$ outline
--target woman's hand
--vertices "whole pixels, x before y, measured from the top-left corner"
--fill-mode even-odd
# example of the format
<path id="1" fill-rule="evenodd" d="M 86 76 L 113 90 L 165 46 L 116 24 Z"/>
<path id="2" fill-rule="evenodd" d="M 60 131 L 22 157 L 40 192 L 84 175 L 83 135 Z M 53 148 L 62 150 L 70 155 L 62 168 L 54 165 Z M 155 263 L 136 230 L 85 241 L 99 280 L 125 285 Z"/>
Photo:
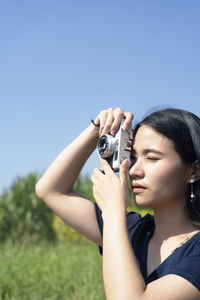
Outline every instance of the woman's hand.
<path id="1" fill-rule="evenodd" d="M 127 159 L 123 161 L 120 168 L 119 177 L 114 173 L 109 164 L 105 159 L 100 158 L 102 169 L 95 169 L 93 174 L 91 178 L 93 185 L 93 194 L 96 201 L 98 205 L 102 211 L 103 215 L 112 213 L 113 214 L 114 212 L 122 214 L 126 212 L 127 207 L 130 202 L 130 198 L 127 178 L 128 174 L 129 166 L 129 160 Z"/>
<path id="2" fill-rule="evenodd" d="M 130 201 L 130 197 L 129 192 L 127 179 L 129 166 L 129 161 L 127 160 L 123 161 L 120 168 L 120 176 L 118 177 L 111 168 L 108 162 L 104 159 L 100 159 L 101 163 L 103 172 L 99 169 L 95 169 L 91 179 L 93 183 L 93 194 L 96 201 L 102 212 L 114 210 L 115 209 L 119 212 L 125 212 Z M 131 125 L 133 118 L 133 114 L 129 112 L 125 112 L 120 108 L 112 109 L 114 108 L 109 108 L 108 110 L 104 110 L 99 113 L 95 120 L 95 123 L 100 125 L 99 130 L 99 136 L 110 133 L 114 136 L 118 130 L 123 119 L 124 119 L 123 130 L 127 130 Z"/>
<path id="3" fill-rule="evenodd" d="M 112 109 L 114 108 L 109 108 L 109 109 L 101 111 L 95 120 L 95 123 L 100 125 L 99 132 L 99 136 L 110 133 L 113 135 L 116 133 L 120 126 L 122 119 L 124 119 L 123 129 L 126 130 L 130 127 L 133 119 L 133 114 L 129 112 L 125 112 L 120 108 Z"/>

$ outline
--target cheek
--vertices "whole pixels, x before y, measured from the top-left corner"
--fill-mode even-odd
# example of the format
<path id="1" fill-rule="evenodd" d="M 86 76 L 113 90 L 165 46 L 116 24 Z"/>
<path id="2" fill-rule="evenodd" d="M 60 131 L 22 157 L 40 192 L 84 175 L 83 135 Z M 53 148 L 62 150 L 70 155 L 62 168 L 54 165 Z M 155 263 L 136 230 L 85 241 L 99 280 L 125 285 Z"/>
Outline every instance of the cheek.
<path id="1" fill-rule="evenodd" d="M 155 190 L 161 194 L 170 194 L 175 196 L 176 195 L 185 194 L 187 183 L 187 178 L 185 169 L 181 166 L 173 164 L 169 164 L 166 166 L 158 166 L 153 168 L 152 170 L 151 177 L 149 178 L 152 190 Z"/>

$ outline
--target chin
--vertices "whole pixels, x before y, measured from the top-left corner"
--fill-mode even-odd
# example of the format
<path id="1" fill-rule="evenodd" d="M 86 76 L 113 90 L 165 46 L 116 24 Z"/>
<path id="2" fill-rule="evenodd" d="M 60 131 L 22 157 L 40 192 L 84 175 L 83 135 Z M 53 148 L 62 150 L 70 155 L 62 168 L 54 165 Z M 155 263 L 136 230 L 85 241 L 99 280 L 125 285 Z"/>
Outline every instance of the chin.
<path id="1" fill-rule="evenodd" d="M 141 197 L 137 195 L 138 196 L 134 196 L 134 202 L 136 206 L 143 208 L 152 208 L 154 207 L 156 203 L 155 204 L 155 199 L 154 201 L 149 199 L 147 200 L 146 198 L 145 200 Z"/>

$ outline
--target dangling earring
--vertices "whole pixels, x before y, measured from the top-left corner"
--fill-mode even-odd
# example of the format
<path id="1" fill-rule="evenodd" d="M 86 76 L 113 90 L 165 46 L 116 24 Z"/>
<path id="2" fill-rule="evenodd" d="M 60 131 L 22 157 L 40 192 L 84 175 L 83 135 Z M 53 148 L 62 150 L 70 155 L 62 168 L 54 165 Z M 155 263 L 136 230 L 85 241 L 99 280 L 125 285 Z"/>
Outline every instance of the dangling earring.
<path id="1" fill-rule="evenodd" d="M 194 181 L 194 179 L 190 179 L 191 188 L 190 201 L 193 203 L 196 197 L 194 193 L 193 185 Z"/>

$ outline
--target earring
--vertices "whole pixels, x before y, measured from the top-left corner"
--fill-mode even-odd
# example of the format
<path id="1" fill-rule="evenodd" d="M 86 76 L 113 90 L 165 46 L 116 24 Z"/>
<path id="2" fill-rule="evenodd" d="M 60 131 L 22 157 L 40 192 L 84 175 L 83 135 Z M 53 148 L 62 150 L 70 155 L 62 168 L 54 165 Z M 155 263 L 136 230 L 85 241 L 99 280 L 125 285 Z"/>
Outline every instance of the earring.
<path id="1" fill-rule="evenodd" d="M 192 179 L 194 178 L 190 179 L 191 188 L 190 201 L 193 203 L 196 197 L 194 193 L 194 186 L 193 188 L 194 179 Z"/>

